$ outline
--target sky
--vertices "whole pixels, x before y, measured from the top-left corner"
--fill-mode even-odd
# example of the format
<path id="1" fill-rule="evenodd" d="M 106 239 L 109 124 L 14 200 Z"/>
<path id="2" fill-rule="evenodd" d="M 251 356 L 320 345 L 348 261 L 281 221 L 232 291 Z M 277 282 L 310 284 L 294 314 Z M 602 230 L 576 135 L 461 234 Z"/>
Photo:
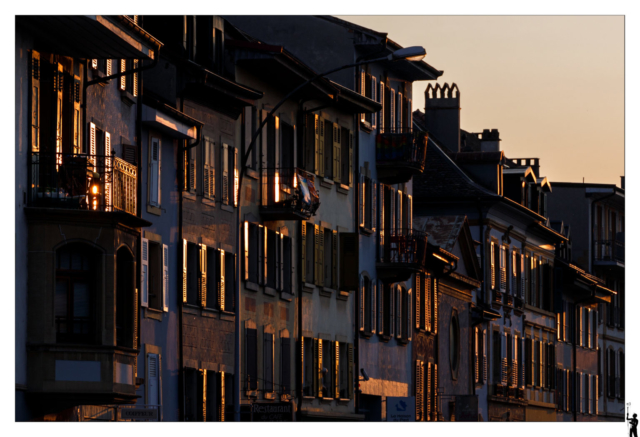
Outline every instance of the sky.
<path id="1" fill-rule="evenodd" d="M 624 16 L 349 16 L 338 17 L 387 34 L 389 38 L 403 46 L 422 45 L 427 51 L 426 62 L 444 73 L 436 83 L 456 83 L 460 91 L 461 128 L 470 132 L 480 132 L 484 129 L 499 128 L 502 148 L 508 158 L 540 157 L 540 175 L 557 182 L 583 182 L 620 184 L 620 176 L 624 175 L 624 26 Z M 413 83 L 413 109 L 424 109 L 424 91 L 430 81 Z"/>

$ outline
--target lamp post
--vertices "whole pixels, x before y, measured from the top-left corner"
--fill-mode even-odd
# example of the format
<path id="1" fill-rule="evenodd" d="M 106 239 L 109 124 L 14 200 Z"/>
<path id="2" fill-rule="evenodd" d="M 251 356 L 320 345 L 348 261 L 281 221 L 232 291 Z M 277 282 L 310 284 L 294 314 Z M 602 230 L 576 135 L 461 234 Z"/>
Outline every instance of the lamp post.
<path id="1" fill-rule="evenodd" d="M 389 55 L 374 59 L 357 62 L 332 69 L 314 76 L 291 91 L 276 104 L 267 115 L 253 134 L 251 140 L 240 161 L 240 170 L 237 195 L 236 245 L 235 249 L 237 262 L 234 294 L 235 298 L 235 330 L 234 353 L 234 421 L 240 421 L 240 401 L 241 397 L 240 380 L 241 361 L 240 346 L 240 335 L 241 325 L 240 320 L 241 306 L 240 293 L 241 271 L 241 258 L 240 254 L 241 242 L 241 232 L 242 226 L 240 196 L 243 178 L 248 157 L 258 136 L 267 122 L 279 108 L 296 93 L 318 79 L 333 73 L 346 69 L 375 62 L 408 60 L 409 61 L 421 61 L 426 55 L 426 50 L 418 45 L 397 50 Z"/>

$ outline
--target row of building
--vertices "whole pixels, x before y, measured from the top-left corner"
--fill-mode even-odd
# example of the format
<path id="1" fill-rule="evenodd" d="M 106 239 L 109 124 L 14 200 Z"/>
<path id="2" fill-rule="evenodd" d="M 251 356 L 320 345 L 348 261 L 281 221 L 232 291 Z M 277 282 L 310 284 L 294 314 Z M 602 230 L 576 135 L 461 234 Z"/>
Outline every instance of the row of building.
<path id="1" fill-rule="evenodd" d="M 412 111 L 412 88 L 414 81 L 435 81 L 444 73 L 424 62 L 401 57 L 403 48 L 382 33 L 332 17 L 97 16 L 18 16 L 16 26 L 16 420 L 80 420 L 242 421 L 257 420 L 575 421 L 624 420 L 624 185 L 552 183 L 541 174 L 538 158 L 506 158 L 497 129 L 468 133 L 460 127 L 460 93 L 456 85 L 429 84 L 424 111 Z M 324 77 L 317 74 L 348 66 Z"/>

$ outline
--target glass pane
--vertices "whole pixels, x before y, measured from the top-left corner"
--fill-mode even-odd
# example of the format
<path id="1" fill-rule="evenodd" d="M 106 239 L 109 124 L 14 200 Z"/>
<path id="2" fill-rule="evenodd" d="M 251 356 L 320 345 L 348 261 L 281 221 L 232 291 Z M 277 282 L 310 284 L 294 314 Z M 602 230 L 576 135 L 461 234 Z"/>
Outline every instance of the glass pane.
<path id="1" fill-rule="evenodd" d="M 54 313 L 56 317 L 60 316 L 65 317 L 67 316 L 67 290 L 68 284 L 66 280 L 58 280 L 56 283 L 55 296 L 54 309 Z"/>
<path id="2" fill-rule="evenodd" d="M 74 270 L 82 270 L 83 266 L 83 260 L 82 255 L 81 253 L 77 251 L 73 251 L 71 255 L 71 269 Z"/>
<path id="3" fill-rule="evenodd" d="M 90 304 L 89 287 L 87 283 L 81 282 L 77 282 L 73 284 L 73 308 L 74 318 L 88 318 L 90 315 Z"/>
<path id="4" fill-rule="evenodd" d="M 70 253 L 68 249 L 69 248 L 66 248 L 59 251 L 58 252 L 58 267 L 59 269 L 68 270 L 70 267 Z"/>

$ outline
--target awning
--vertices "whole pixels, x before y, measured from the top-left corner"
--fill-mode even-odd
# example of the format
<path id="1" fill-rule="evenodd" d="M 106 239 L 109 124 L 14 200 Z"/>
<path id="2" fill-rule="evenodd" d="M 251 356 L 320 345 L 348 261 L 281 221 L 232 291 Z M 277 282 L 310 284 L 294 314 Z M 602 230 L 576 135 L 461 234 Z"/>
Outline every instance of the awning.
<path id="1" fill-rule="evenodd" d="M 16 24 L 28 27 L 36 37 L 35 48 L 41 51 L 82 59 L 153 59 L 162 43 L 146 32 L 125 16 L 20 16 L 16 17 Z"/>

